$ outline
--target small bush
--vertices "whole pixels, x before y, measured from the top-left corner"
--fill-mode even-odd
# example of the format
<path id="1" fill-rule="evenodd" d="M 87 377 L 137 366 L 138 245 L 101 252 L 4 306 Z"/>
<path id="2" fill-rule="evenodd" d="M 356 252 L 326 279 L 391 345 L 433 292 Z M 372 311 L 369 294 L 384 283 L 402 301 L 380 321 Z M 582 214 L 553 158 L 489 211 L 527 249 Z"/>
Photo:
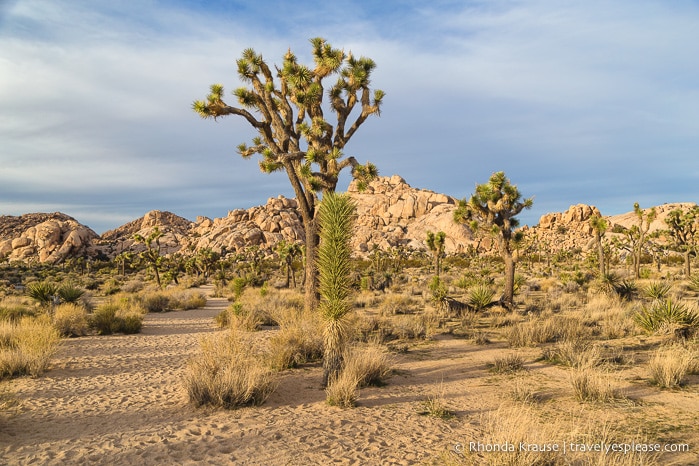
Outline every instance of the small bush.
<path id="1" fill-rule="evenodd" d="M 138 333 L 142 330 L 145 309 L 135 302 L 122 299 L 113 299 L 99 305 L 89 317 L 90 326 L 95 329 L 99 334 L 108 335 L 115 333 L 133 334 Z"/>
<path id="2" fill-rule="evenodd" d="M 140 296 L 143 306 L 147 312 L 164 312 L 171 308 L 171 302 L 170 297 L 163 292 L 147 292 Z"/>
<path id="3" fill-rule="evenodd" d="M 184 378 L 184 383 L 190 402 L 197 406 L 209 405 L 231 409 L 247 405 L 261 405 L 276 388 L 277 382 L 270 369 L 266 368 L 260 355 L 251 350 L 251 341 L 235 330 L 206 336 L 200 341 L 201 353 L 190 360 L 187 365 Z"/>
<path id="4" fill-rule="evenodd" d="M 86 310 L 82 306 L 69 302 L 57 306 L 55 310 L 54 321 L 55 326 L 63 336 L 76 337 L 86 335 L 89 329 L 88 315 Z"/>
<path id="5" fill-rule="evenodd" d="M 553 348 L 550 348 L 545 351 L 543 357 L 550 362 L 556 363 L 575 368 L 589 368 L 599 365 L 602 361 L 601 351 L 598 345 L 593 345 L 588 341 L 577 339 L 572 340 L 565 340 L 556 344 Z"/>
<path id="6" fill-rule="evenodd" d="M 270 338 L 270 352 L 268 358 L 269 365 L 276 370 L 281 370 L 296 367 L 302 364 L 321 359 L 323 354 L 323 334 L 320 322 L 312 317 L 301 314 L 297 320 L 284 321 L 277 332 Z"/>

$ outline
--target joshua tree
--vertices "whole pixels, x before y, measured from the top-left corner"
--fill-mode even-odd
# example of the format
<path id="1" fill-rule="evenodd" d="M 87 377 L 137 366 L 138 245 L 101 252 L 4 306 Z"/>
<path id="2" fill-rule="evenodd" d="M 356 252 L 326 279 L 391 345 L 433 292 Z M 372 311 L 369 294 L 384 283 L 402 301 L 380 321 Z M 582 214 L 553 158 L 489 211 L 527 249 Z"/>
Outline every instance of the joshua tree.
<path id="1" fill-rule="evenodd" d="M 346 316 L 352 307 L 350 300 L 351 248 L 350 243 L 354 218 L 355 206 L 348 196 L 328 193 L 324 197 L 319 207 L 320 233 L 320 243 L 318 251 L 319 288 L 321 297 L 319 305 L 319 309 L 325 324 L 324 338 L 323 385 L 327 386 L 342 370 L 347 330 Z"/>
<path id="2" fill-rule="evenodd" d="M 154 274 L 157 285 L 160 289 L 161 285 L 160 274 L 160 267 L 164 258 L 160 254 L 160 246 L 159 239 L 162 235 L 162 233 L 156 225 L 152 232 L 146 237 L 145 237 L 138 233 L 134 234 L 133 239 L 138 243 L 145 244 L 146 249 L 138 255 L 140 259 L 153 269 Z"/>
<path id="3" fill-rule="evenodd" d="M 664 233 L 667 238 L 671 241 L 675 249 L 683 254 L 685 265 L 685 274 L 687 277 L 691 276 L 691 253 L 696 253 L 697 241 L 699 238 L 699 206 L 694 206 L 686 212 L 680 209 L 676 209 L 668 213 L 665 222 L 669 228 Z"/>
<path id="4" fill-rule="evenodd" d="M 122 276 L 126 275 L 125 271 L 127 263 L 131 263 L 134 256 L 132 252 L 124 251 L 116 256 L 113 261 L 121 268 L 121 272 Z"/>
<path id="5" fill-rule="evenodd" d="M 602 241 L 602 239 L 606 232 L 608 225 L 607 221 L 599 215 L 592 215 L 589 220 L 589 224 L 592 229 L 596 246 L 597 248 L 599 266 L 599 275 L 600 279 L 604 279 L 606 273 L 605 268 L 605 262 L 604 247 Z"/>
<path id="6" fill-rule="evenodd" d="M 446 235 L 443 231 L 436 232 L 436 234 L 428 230 L 427 234 L 427 238 L 426 242 L 429 249 L 432 253 L 434 260 L 435 273 L 437 278 L 439 278 L 441 269 L 441 260 L 444 254 Z"/>
<path id="7" fill-rule="evenodd" d="M 480 229 L 496 236 L 499 251 L 505 266 L 505 280 L 504 293 L 501 299 L 502 305 L 510 310 L 514 310 L 515 261 L 512 254 L 512 242 L 515 235 L 514 229 L 519 225 L 519 221 L 515 218 L 522 210 L 530 208 L 533 204 L 532 198 L 522 200 L 520 192 L 506 177 L 504 172 L 497 172 L 490 176 L 489 183 L 477 185 L 475 193 L 468 200 L 464 199 L 459 202 L 458 207 L 454 214 L 454 220 L 459 223 L 466 223 L 474 232 Z"/>
<path id="8" fill-rule="evenodd" d="M 296 288 L 296 281 L 295 272 L 293 268 L 293 263 L 296 258 L 302 254 L 301 246 L 297 243 L 290 243 L 284 240 L 283 240 L 278 243 L 276 248 L 281 264 L 286 270 L 286 278 L 285 287 L 288 288 L 293 281 L 293 287 Z"/>
<path id="9" fill-rule="evenodd" d="M 298 63 L 297 58 L 290 50 L 285 54 L 282 65 L 273 72 L 261 55 L 247 48 L 237 62 L 239 78 L 249 86 L 236 89 L 233 93 L 241 107 L 230 106 L 223 99 L 224 90 L 221 84 L 213 84 L 205 101 L 194 101 L 193 108 L 202 118 L 216 118 L 229 115 L 241 116 L 259 133 L 250 146 L 243 144 L 238 146 L 238 153 L 245 158 L 258 154 L 262 157 L 259 163 L 262 172 L 285 171 L 295 193 L 305 230 L 306 259 L 305 264 L 305 303 L 307 310 L 317 305 L 316 249 L 318 242 L 315 205 L 318 192 L 329 193 L 335 190 L 342 169 L 350 168 L 361 189 L 378 173 L 374 164 L 360 165 L 354 157 L 344 157 L 342 150 L 370 115 L 379 115 L 384 92 L 379 90 L 370 91 L 370 76 L 376 65 L 373 60 L 335 49 L 322 38 L 315 38 L 311 41 L 314 66 L 308 67 Z M 337 79 L 327 91 L 331 111 L 335 116 L 335 126 L 326 119 L 323 103 L 326 91 L 323 80 L 335 75 Z"/>

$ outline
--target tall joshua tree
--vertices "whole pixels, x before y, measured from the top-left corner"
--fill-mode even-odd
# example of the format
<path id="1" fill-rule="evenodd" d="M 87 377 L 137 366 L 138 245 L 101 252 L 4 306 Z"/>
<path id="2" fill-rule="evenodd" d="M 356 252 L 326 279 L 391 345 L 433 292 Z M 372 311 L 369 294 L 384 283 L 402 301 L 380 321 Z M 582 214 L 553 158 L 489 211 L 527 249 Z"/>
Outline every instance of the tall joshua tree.
<path id="1" fill-rule="evenodd" d="M 335 49 L 322 38 L 310 39 L 314 66 L 310 67 L 298 63 L 297 57 L 289 50 L 284 56 L 282 65 L 273 72 L 261 55 L 248 48 L 237 61 L 238 77 L 249 87 L 241 87 L 232 92 L 241 107 L 232 106 L 223 101 L 224 90 L 221 84 L 212 85 L 206 100 L 193 102 L 193 109 L 204 118 L 216 118 L 231 115 L 242 117 L 259 133 L 250 146 L 244 144 L 238 145 L 238 153 L 245 158 L 260 154 L 260 169 L 266 173 L 285 171 L 295 193 L 304 226 L 306 254 L 305 271 L 306 279 L 305 302 L 306 308 L 314 308 L 317 303 L 316 251 L 318 240 L 315 207 L 318 193 L 334 192 L 341 171 L 349 167 L 360 188 L 378 174 L 376 168 L 372 163 L 359 164 L 355 157 L 345 157 L 342 150 L 369 116 L 379 115 L 384 92 L 370 89 L 370 77 L 376 65 L 373 60 Z M 326 119 L 324 101 L 327 93 L 330 110 L 334 115 L 334 125 Z M 336 76 L 335 82 L 326 90 L 324 80 Z"/>
<path id="2" fill-rule="evenodd" d="M 531 208 L 534 199 L 530 198 L 523 200 L 518 188 L 507 179 L 504 172 L 497 172 L 492 175 L 487 183 L 476 186 L 476 191 L 468 200 L 464 199 L 460 201 L 454 215 L 454 220 L 458 223 L 465 223 L 474 231 L 483 230 L 496 236 L 499 252 L 505 264 L 505 280 L 504 291 L 501 301 L 503 306 L 510 310 L 514 310 L 514 290 L 515 262 L 512 252 L 512 244 L 517 234 L 514 230 L 519 224 L 519 220 L 515 218 L 522 210 Z"/>
<path id="3" fill-rule="evenodd" d="M 330 193 L 324 196 L 319 208 L 320 228 L 320 244 L 318 254 L 320 300 L 319 309 L 325 325 L 324 338 L 323 385 L 327 386 L 342 370 L 347 330 L 346 316 L 352 308 L 350 300 L 351 249 L 350 242 L 352 235 L 355 207 L 349 196 Z"/>

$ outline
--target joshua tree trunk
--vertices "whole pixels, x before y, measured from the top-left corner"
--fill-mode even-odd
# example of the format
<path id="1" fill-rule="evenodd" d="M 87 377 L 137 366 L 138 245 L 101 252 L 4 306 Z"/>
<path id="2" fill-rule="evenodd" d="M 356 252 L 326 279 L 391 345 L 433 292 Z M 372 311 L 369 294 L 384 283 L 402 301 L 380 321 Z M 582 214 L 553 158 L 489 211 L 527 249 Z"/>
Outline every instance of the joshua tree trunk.
<path id="1" fill-rule="evenodd" d="M 304 217 L 305 240 L 306 250 L 306 256 L 304 278 L 305 291 L 304 306 L 307 311 L 316 309 L 319 301 L 317 265 L 316 260 L 316 251 L 319 243 L 319 239 L 315 219 L 306 220 Z"/>

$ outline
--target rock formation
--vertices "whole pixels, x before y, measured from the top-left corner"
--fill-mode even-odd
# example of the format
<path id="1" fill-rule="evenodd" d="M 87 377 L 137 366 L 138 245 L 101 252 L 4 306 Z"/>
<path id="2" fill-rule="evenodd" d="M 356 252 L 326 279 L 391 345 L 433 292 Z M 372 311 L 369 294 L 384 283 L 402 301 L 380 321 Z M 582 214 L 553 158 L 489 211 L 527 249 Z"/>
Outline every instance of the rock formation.
<path id="1" fill-rule="evenodd" d="M 99 237 L 94 231 L 79 223 L 73 218 L 61 213 L 32 213 L 19 216 L 0 216 L 0 256 L 5 257 L 11 261 L 16 260 L 27 261 L 36 260 L 42 263 L 59 263 L 68 257 L 75 256 L 96 256 L 97 252 L 93 243 Z"/>

